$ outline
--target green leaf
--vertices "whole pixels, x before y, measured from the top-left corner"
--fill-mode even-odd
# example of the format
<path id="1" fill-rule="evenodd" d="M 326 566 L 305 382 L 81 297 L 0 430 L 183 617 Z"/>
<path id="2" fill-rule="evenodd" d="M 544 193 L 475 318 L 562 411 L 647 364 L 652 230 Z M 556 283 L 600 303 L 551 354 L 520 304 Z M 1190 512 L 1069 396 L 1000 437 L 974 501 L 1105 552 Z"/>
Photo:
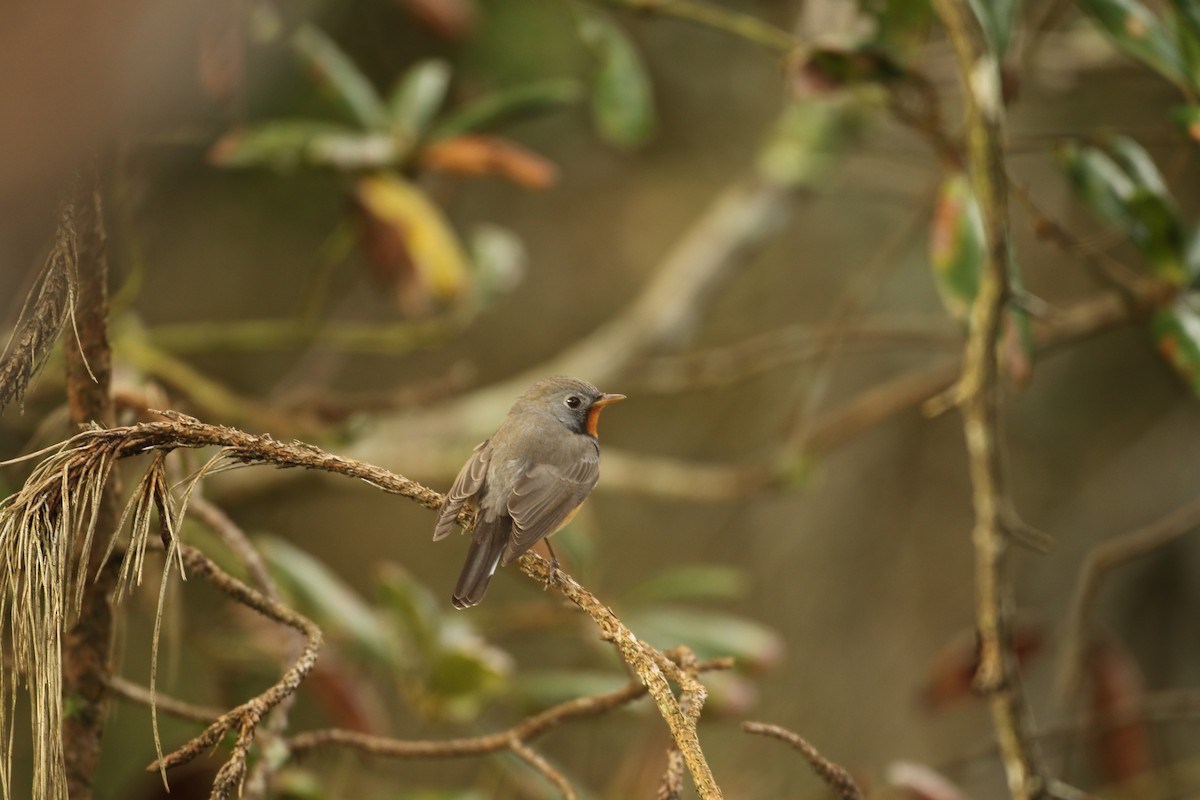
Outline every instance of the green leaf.
<path id="1" fill-rule="evenodd" d="M 1195 394 L 1200 395 L 1200 314 L 1196 310 L 1197 294 L 1181 296 L 1172 307 L 1157 311 L 1151 319 L 1151 329 L 1160 352 L 1184 380 Z"/>
<path id="2" fill-rule="evenodd" d="M 444 139 L 465 133 L 494 128 L 499 125 L 577 103 L 584 93 L 580 82 L 568 79 L 546 79 L 520 85 L 488 94 L 477 99 L 447 117 L 433 128 L 429 135 L 429 139 Z"/>
<path id="3" fill-rule="evenodd" d="M 389 99 L 389 110 L 392 123 L 398 136 L 403 137 L 411 147 L 426 131 L 445 99 L 451 75 L 450 66 L 442 60 L 432 59 L 417 63 L 400 77 Z"/>
<path id="4" fill-rule="evenodd" d="M 528 263 L 528 253 L 522 238 L 510 229 L 491 223 L 480 223 L 472 229 L 469 240 L 470 257 L 475 269 L 477 290 L 485 299 L 512 291 L 524 278 Z"/>
<path id="5" fill-rule="evenodd" d="M 935 206 L 929 240 L 929 253 L 936 287 L 943 304 L 952 317 L 965 324 L 969 318 L 972 305 L 979 289 L 979 281 L 986 255 L 985 233 L 982 218 L 969 180 L 965 172 L 957 171 L 948 175 L 941 185 Z"/>
<path id="6" fill-rule="evenodd" d="M 1175 14 L 1175 25 L 1177 41 L 1193 87 L 1200 88 L 1200 4 L 1195 0 L 1169 0 Z"/>
<path id="7" fill-rule="evenodd" d="M 1171 35 L 1159 19 L 1145 6 L 1136 0 L 1080 0 L 1079 6 L 1092 20 L 1104 30 L 1117 47 L 1132 57 L 1142 62 L 1176 84 L 1184 85 L 1186 71 L 1182 58 Z"/>
<path id="8" fill-rule="evenodd" d="M 357 121 L 367 128 L 379 131 L 387 130 L 389 126 L 388 114 L 378 94 L 368 79 L 344 51 L 322 31 L 308 24 L 302 24 L 292 36 L 292 46 L 318 77 L 336 96 Z"/>
<path id="9" fill-rule="evenodd" d="M 1019 11 L 1019 0 L 969 0 L 969 4 L 980 23 L 992 52 L 998 62 L 1002 60 L 1008 48 Z"/>
<path id="10" fill-rule="evenodd" d="M 211 163 L 223 167 L 235 168 L 246 167 L 269 167 L 280 170 L 291 170 L 302 164 L 312 162 L 311 154 L 314 143 L 319 140 L 360 135 L 355 130 L 336 124 L 310 120 L 279 120 L 228 133 L 221 137 L 209 150 L 208 157 Z"/>
<path id="11" fill-rule="evenodd" d="M 964 172 L 956 171 L 946 177 L 939 191 L 930 232 L 929 246 L 930 260 L 937 290 L 947 311 L 964 326 L 968 324 L 987 257 L 987 246 L 982 216 L 968 177 Z M 1027 314 L 1014 303 L 1005 312 L 999 347 L 1006 375 L 1018 387 L 1028 380 L 1032 364 L 1032 337 Z M 1019 296 L 1023 289 L 1015 262 L 1010 261 L 1008 268 L 1009 280 L 1015 296 Z"/>
<path id="12" fill-rule="evenodd" d="M 1183 232 L 1174 201 L 1153 161 L 1137 143 L 1126 137 L 1113 137 L 1107 141 L 1107 152 L 1092 146 L 1081 147 L 1072 143 L 1060 149 L 1060 157 L 1081 196 L 1102 217 L 1123 231 L 1143 253 L 1159 278 L 1181 284 L 1186 277 L 1183 265 Z"/>
<path id="13" fill-rule="evenodd" d="M 1103 219 L 1125 228 L 1129 223 L 1125 201 L 1134 193 L 1134 184 L 1127 174 L 1106 154 L 1094 147 L 1089 146 L 1083 147 L 1074 142 L 1068 142 L 1058 149 L 1059 159 L 1080 195 Z"/>
<path id="14" fill-rule="evenodd" d="M 527 707 L 540 709 L 580 697 L 601 694 L 617 690 L 629 682 L 627 676 L 619 673 L 576 670 L 523 670 L 515 677 L 515 689 Z"/>
<path id="15" fill-rule="evenodd" d="M 654 135 L 656 124 L 652 85 L 641 57 L 619 26 L 606 16 L 589 10 L 579 16 L 578 28 L 582 39 L 591 49 L 595 62 L 592 79 L 591 105 L 593 122 L 597 131 L 606 142 L 623 149 L 634 149 L 648 141 Z"/>
<path id="16" fill-rule="evenodd" d="M 359 595 L 322 562 L 284 540 L 274 537 L 262 537 L 258 542 L 259 548 L 280 584 L 305 612 L 309 613 L 327 634 L 343 639 L 364 655 L 392 669 L 399 668 L 398 644 L 391 630 Z"/>
<path id="17" fill-rule="evenodd" d="M 929 32 L 936 18 L 931 3 L 926 0 L 909 0 L 903 3 L 892 0 L 862 0 L 861 5 L 866 13 L 873 17 L 875 22 L 874 43 L 895 54 L 903 60 L 908 60 L 906 56 L 914 55 L 927 45 Z"/>
<path id="18" fill-rule="evenodd" d="M 682 644 L 691 648 L 699 659 L 731 656 L 752 667 L 763 668 L 774 665 L 781 659 L 784 648 L 783 640 L 777 632 L 760 623 L 736 615 L 677 607 L 658 606 L 654 608 L 637 611 L 627 615 L 627 622 L 636 635 L 655 646 L 663 649 Z"/>
<path id="19" fill-rule="evenodd" d="M 1186 136 L 1196 143 L 1200 143 L 1200 106 L 1194 105 L 1185 105 L 1172 110 L 1171 116 L 1173 121 Z"/>
<path id="20" fill-rule="evenodd" d="M 435 647 L 439 629 L 443 616 L 438 601 L 427 587 L 398 565 L 388 563 L 381 566 L 377 580 L 379 599 L 382 609 L 389 614 L 409 641 L 423 656 L 428 657 Z"/>
<path id="21" fill-rule="evenodd" d="M 720 565 L 706 564 L 695 564 L 667 568 L 637 586 L 629 595 L 628 602 L 642 605 L 683 600 L 735 599 L 745 596 L 750 582 L 742 569 Z"/>

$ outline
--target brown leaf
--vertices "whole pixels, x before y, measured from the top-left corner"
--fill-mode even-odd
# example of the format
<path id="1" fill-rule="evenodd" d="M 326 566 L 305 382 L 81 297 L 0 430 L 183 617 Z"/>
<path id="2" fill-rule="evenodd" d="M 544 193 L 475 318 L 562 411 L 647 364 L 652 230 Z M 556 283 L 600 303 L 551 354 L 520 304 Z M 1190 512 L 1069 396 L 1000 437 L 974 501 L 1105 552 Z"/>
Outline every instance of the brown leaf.
<path id="1" fill-rule="evenodd" d="M 456 41 L 466 38 L 475 28 L 478 16 L 478 11 L 474 0 L 398 0 L 399 4 L 404 8 L 416 19 L 436 34 L 447 40 Z"/>
<path id="2" fill-rule="evenodd" d="M 975 630 L 971 629 L 956 636 L 937 653 L 929 670 L 929 678 L 922 693 L 922 699 L 930 711 L 938 712 L 964 699 L 976 695 L 974 683 L 979 666 L 979 649 Z M 1041 650 L 1043 639 L 1041 627 L 1026 621 L 1019 621 L 1014 625 L 1013 638 L 1013 648 L 1018 664 L 1024 666 Z"/>
<path id="3" fill-rule="evenodd" d="M 1144 711 L 1145 692 L 1140 669 L 1131 654 L 1116 640 L 1108 638 L 1095 641 L 1089 646 L 1087 665 L 1091 691 L 1090 701 L 1093 724 L 1099 735 L 1094 739 L 1093 754 L 1099 771 L 1111 782 L 1120 783 L 1146 773 L 1153 767 L 1150 733 L 1146 723 Z"/>
<path id="4" fill-rule="evenodd" d="M 557 167 L 547 159 L 505 138 L 476 134 L 465 134 L 430 144 L 419 153 L 419 162 L 422 167 L 435 171 L 470 176 L 494 176 L 503 178 L 527 189 L 546 189 L 554 184 L 558 177 Z"/>

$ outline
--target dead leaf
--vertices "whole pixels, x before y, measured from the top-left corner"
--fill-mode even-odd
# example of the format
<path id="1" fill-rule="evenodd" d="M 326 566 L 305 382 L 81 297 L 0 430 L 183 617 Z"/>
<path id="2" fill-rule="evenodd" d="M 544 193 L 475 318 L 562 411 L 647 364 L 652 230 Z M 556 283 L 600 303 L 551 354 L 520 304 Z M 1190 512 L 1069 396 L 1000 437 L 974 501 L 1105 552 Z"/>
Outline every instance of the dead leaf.
<path id="1" fill-rule="evenodd" d="M 435 171 L 470 176 L 494 176 L 503 178 L 527 189 L 547 189 L 558 180 L 558 169 L 551 161 L 507 139 L 490 135 L 466 134 L 435 142 L 424 148 L 418 158 L 421 167 Z"/>

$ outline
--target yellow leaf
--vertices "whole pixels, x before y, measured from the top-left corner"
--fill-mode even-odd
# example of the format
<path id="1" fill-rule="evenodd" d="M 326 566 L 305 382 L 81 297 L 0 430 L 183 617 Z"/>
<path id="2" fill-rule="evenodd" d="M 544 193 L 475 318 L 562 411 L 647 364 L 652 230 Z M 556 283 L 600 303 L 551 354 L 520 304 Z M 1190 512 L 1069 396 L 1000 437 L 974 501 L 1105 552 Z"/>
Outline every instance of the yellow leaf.
<path id="1" fill-rule="evenodd" d="M 441 210 L 415 185 L 392 173 L 377 173 L 360 179 L 355 186 L 354 194 L 362 214 L 363 247 L 377 279 L 397 292 L 397 297 L 404 312 L 416 315 L 428 313 L 431 300 L 441 304 L 452 302 L 460 298 L 468 288 L 469 280 L 466 257 L 458 239 Z"/>

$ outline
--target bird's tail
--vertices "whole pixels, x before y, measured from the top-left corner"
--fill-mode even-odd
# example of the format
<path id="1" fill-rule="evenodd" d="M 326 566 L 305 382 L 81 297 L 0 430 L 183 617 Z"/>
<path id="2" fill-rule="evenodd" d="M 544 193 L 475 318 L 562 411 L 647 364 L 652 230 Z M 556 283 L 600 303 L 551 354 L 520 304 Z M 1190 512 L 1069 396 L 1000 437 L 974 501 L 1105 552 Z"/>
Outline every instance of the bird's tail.
<path id="1" fill-rule="evenodd" d="M 500 516 L 493 520 L 477 522 L 463 567 L 453 594 L 453 606 L 462 609 L 477 605 L 483 598 L 490 580 L 495 571 L 508 542 L 511 531 L 512 519 L 506 516 Z"/>

